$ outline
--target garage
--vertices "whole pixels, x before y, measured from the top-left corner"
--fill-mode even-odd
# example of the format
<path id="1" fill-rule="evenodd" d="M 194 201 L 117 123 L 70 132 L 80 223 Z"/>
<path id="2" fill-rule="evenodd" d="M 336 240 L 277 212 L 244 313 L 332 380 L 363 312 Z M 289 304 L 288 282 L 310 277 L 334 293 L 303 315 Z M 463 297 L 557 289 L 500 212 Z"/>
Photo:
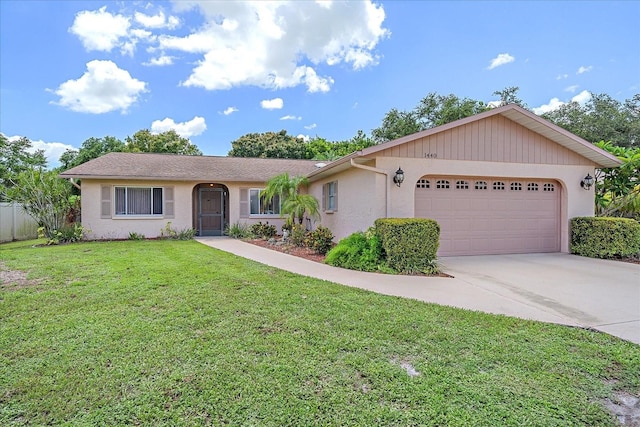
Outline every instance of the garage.
<path id="1" fill-rule="evenodd" d="M 556 252 L 560 251 L 560 198 L 561 188 L 558 182 L 553 180 L 512 178 L 448 176 L 424 176 L 416 182 L 415 195 L 415 216 L 419 218 L 432 218 L 440 224 L 441 230 L 439 256 Z"/>

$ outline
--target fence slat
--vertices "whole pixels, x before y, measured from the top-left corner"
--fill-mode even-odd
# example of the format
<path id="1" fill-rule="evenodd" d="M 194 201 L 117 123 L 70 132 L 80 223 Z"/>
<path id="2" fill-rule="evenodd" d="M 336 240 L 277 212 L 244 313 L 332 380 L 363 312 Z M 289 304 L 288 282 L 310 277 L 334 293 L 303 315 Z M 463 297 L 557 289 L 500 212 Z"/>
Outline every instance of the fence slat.
<path id="1" fill-rule="evenodd" d="M 37 237 L 37 224 L 35 220 L 23 210 L 20 205 L 12 203 L 0 203 L 0 242 L 6 242 L 16 240 L 23 240 L 32 239 Z"/>

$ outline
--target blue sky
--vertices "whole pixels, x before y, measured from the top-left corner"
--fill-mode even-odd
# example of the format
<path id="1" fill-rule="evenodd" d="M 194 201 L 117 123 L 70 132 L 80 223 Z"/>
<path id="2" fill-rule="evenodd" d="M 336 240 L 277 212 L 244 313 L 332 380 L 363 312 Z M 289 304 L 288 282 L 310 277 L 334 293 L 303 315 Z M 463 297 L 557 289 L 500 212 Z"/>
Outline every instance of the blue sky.
<path id="1" fill-rule="evenodd" d="M 113 136 L 123 139 L 143 128 L 158 132 L 174 128 L 208 155 L 226 155 L 232 141 L 247 133 L 286 130 L 291 134 L 339 140 L 352 138 L 360 128 L 369 134 L 391 108 L 412 109 L 427 93 L 453 94 L 489 102 L 497 98 L 491 94 L 508 86 L 520 86 L 519 96 L 539 113 L 573 100 L 586 102 L 589 92 L 606 93 L 622 102 L 640 91 L 640 2 L 554 1 L 527 2 L 403 1 L 368 2 L 322 1 L 265 2 L 197 1 L 181 2 L 47 1 L 1 0 L 0 5 L 0 132 L 9 137 L 26 136 L 46 152 L 52 166 L 56 166 L 59 155 L 67 148 L 78 148 L 89 137 Z"/>

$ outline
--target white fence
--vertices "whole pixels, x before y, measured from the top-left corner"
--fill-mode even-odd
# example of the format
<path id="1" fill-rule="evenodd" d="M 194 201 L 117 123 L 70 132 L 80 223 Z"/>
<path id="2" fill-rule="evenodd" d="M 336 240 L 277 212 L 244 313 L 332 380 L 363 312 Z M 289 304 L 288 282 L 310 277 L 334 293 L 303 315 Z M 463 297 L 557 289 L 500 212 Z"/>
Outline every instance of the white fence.
<path id="1" fill-rule="evenodd" d="M 29 215 L 24 211 L 20 205 L 9 203 L 0 203 L 0 242 L 6 242 L 16 240 L 25 240 L 37 237 L 37 222 Z"/>

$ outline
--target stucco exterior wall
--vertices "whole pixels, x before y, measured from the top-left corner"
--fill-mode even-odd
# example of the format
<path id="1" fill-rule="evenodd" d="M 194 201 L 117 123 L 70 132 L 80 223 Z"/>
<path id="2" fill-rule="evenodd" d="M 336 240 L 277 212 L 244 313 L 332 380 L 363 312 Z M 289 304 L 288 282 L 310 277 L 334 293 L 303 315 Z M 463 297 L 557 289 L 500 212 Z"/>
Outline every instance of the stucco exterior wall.
<path id="1" fill-rule="evenodd" d="M 436 159 L 397 158 L 389 157 L 377 157 L 376 162 L 376 167 L 388 171 L 391 177 L 400 165 L 405 173 L 405 180 L 401 187 L 392 186 L 388 203 L 389 207 L 389 217 L 413 217 L 415 213 L 415 184 L 422 177 L 426 175 L 442 175 L 466 177 L 495 177 L 536 178 L 555 179 L 561 186 L 561 214 L 560 246 L 562 252 L 569 252 L 569 220 L 576 216 L 594 216 L 594 189 L 585 190 L 580 186 L 580 182 L 588 173 L 593 176 L 595 172 L 595 165 L 551 165 L 472 161 L 456 161 Z"/>
<path id="2" fill-rule="evenodd" d="M 155 181 L 102 180 L 83 179 L 81 187 L 82 221 L 82 226 L 91 231 L 86 234 L 89 239 L 127 239 L 132 232 L 142 234 L 148 238 L 159 237 L 162 229 L 171 221 L 171 229 L 180 230 L 188 228 L 196 228 L 193 212 L 197 203 L 193 196 L 195 187 L 203 182 Z M 101 218 L 101 190 L 102 186 L 142 186 L 165 187 L 169 186 L 174 188 L 174 214 L 172 218 L 151 216 L 145 217 L 124 218 L 120 217 Z M 228 190 L 229 218 L 225 219 L 228 224 L 243 223 L 250 225 L 260 221 L 275 225 L 280 233 L 285 220 L 278 215 L 252 215 L 247 218 L 240 218 L 240 188 L 263 188 L 265 184 L 245 182 L 246 183 L 219 183 L 226 186 Z"/>
<path id="3" fill-rule="evenodd" d="M 321 208 L 321 216 L 320 223 L 332 231 L 337 241 L 356 231 L 364 231 L 371 226 L 377 218 L 386 216 L 386 205 L 385 200 L 387 188 L 386 176 L 371 171 L 352 168 L 332 177 L 314 182 L 309 189 L 309 193 L 319 200 Z M 338 184 L 338 209 L 332 213 L 322 212 L 323 185 L 336 180 Z"/>

